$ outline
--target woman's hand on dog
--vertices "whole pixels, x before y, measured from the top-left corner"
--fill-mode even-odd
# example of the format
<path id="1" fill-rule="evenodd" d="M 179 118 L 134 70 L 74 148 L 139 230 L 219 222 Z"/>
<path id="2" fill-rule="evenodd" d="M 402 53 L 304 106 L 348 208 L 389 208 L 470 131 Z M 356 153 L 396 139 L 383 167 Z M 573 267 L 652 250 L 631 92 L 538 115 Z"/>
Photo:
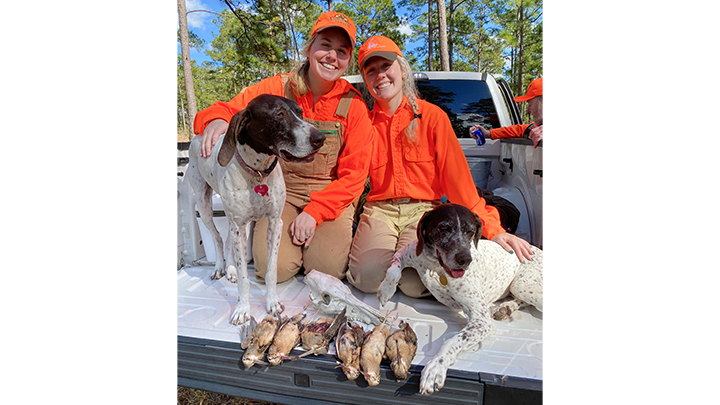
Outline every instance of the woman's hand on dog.
<path id="1" fill-rule="evenodd" d="M 317 223 L 317 221 L 309 214 L 302 212 L 294 219 L 290 226 L 290 229 L 292 237 L 292 242 L 296 245 L 305 245 L 306 250 L 307 249 L 313 237 Z"/>
<path id="2" fill-rule="evenodd" d="M 208 124 L 204 132 L 200 150 L 200 156 L 207 159 L 212 153 L 212 148 L 222 134 L 226 133 L 229 127 L 229 123 L 222 119 L 215 119 Z"/>
<path id="3" fill-rule="evenodd" d="M 509 233 L 503 232 L 492 238 L 492 241 L 497 243 L 507 251 L 510 253 L 515 253 L 521 263 L 523 263 L 527 260 L 532 260 L 532 256 L 531 245 L 523 239 Z"/>

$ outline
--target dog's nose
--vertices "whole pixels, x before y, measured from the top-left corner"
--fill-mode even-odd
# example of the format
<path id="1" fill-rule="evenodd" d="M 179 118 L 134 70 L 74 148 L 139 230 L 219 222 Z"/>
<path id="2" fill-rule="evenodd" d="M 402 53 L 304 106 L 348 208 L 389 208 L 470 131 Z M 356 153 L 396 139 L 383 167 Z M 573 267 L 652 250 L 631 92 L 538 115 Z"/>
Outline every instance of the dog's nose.
<path id="1" fill-rule="evenodd" d="M 470 253 L 468 252 L 460 252 L 455 256 L 455 260 L 457 264 L 461 267 L 465 267 L 472 261 L 472 257 Z"/>
<path id="2" fill-rule="evenodd" d="M 324 142 L 326 138 L 325 135 L 315 128 L 312 128 L 310 136 L 310 142 L 312 146 L 314 149 L 318 149 L 322 147 Z"/>

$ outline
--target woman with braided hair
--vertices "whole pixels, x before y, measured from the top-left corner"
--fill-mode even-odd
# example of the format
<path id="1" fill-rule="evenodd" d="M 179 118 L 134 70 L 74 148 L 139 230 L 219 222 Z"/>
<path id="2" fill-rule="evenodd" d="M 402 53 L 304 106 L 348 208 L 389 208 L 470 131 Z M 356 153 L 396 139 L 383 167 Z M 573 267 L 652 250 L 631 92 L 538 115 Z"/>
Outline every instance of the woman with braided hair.
<path id="1" fill-rule="evenodd" d="M 440 204 L 440 200 L 445 194 L 451 202 L 464 205 L 477 214 L 483 223 L 482 236 L 499 244 L 507 251 L 516 254 L 520 261 L 532 259 L 529 243 L 505 231 L 500 224 L 499 213 L 495 207 L 487 206 L 476 190 L 468 164 L 446 113 L 436 106 L 421 99 L 415 86 L 412 69 L 397 45 L 387 37 L 375 36 L 368 39 L 359 50 L 359 67 L 368 91 L 375 99 L 374 109 L 369 113 L 376 132 L 370 165 L 370 190 L 352 243 L 347 278 L 352 285 L 366 293 L 376 293 L 395 252 L 417 238 L 417 223 L 425 212 Z M 398 286 L 407 296 L 418 297 L 430 295 L 414 269 L 409 268 L 404 270 Z"/>

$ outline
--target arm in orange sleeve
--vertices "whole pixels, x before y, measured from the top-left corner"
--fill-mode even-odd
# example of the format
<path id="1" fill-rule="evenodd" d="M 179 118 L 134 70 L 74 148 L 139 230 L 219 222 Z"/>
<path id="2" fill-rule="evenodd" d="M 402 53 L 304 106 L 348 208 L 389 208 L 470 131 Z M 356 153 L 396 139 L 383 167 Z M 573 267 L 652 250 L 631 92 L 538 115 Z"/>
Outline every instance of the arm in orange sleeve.
<path id="1" fill-rule="evenodd" d="M 312 192 L 310 196 L 311 202 L 303 209 L 307 213 L 316 220 L 318 225 L 324 221 L 337 218 L 347 207 L 361 195 L 364 189 L 368 175 L 372 151 L 373 140 L 375 136 L 375 131 L 369 118 L 367 106 L 356 94 L 353 100 L 347 118 L 347 123 L 343 130 L 344 148 L 338 159 L 337 174 L 337 179 L 328 184 L 323 190 Z"/>
<path id="2" fill-rule="evenodd" d="M 246 88 L 229 102 L 218 101 L 214 103 L 209 107 L 197 113 L 194 122 L 193 128 L 196 135 L 202 135 L 205 129 L 210 122 L 216 119 L 222 119 L 229 122 L 233 115 L 239 111 L 245 108 L 252 99 L 261 94 L 271 94 L 284 96 L 284 91 L 280 74 L 272 77 L 265 79 L 254 85 Z"/>
<path id="3" fill-rule="evenodd" d="M 532 124 L 517 124 L 515 125 L 490 129 L 491 139 L 518 138 L 522 138 L 524 131 Z"/>
<path id="4" fill-rule="evenodd" d="M 436 116 L 436 121 L 433 126 L 436 152 L 436 162 L 440 178 L 440 183 L 444 193 L 450 202 L 466 206 L 479 216 L 483 224 L 482 235 L 489 240 L 501 233 L 505 232 L 501 225 L 499 214 L 496 208 L 485 204 L 485 200 L 479 196 L 475 185 L 465 156 L 454 132 L 449 119 L 445 113 L 438 109 Z"/>

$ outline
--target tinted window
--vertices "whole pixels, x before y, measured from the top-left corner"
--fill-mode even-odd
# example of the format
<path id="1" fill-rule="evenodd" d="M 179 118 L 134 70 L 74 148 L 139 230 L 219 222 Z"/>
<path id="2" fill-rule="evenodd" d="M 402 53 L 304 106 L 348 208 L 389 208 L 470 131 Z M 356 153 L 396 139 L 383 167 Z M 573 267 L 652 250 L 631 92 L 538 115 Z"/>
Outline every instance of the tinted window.
<path id="1" fill-rule="evenodd" d="M 423 99 L 438 106 L 447 113 L 456 134 L 459 138 L 469 138 L 468 128 L 474 125 L 482 124 L 487 128 L 496 128 L 500 127 L 498 116 L 486 83 L 482 81 L 470 80 L 423 80 L 416 83 Z M 375 101 L 366 90 L 364 83 L 358 83 L 354 85 L 360 92 L 371 110 Z"/>
<path id="2" fill-rule="evenodd" d="M 500 126 L 498 116 L 486 83 L 482 81 L 468 80 L 429 80 L 417 82 L 417 86 L 422 96 L 425 100 L 438 106 L 447 113 L 457 136 L 461 138 L 470 138 L 468 128 L 479 123 L 488 128 L 496 128 Z"/>

